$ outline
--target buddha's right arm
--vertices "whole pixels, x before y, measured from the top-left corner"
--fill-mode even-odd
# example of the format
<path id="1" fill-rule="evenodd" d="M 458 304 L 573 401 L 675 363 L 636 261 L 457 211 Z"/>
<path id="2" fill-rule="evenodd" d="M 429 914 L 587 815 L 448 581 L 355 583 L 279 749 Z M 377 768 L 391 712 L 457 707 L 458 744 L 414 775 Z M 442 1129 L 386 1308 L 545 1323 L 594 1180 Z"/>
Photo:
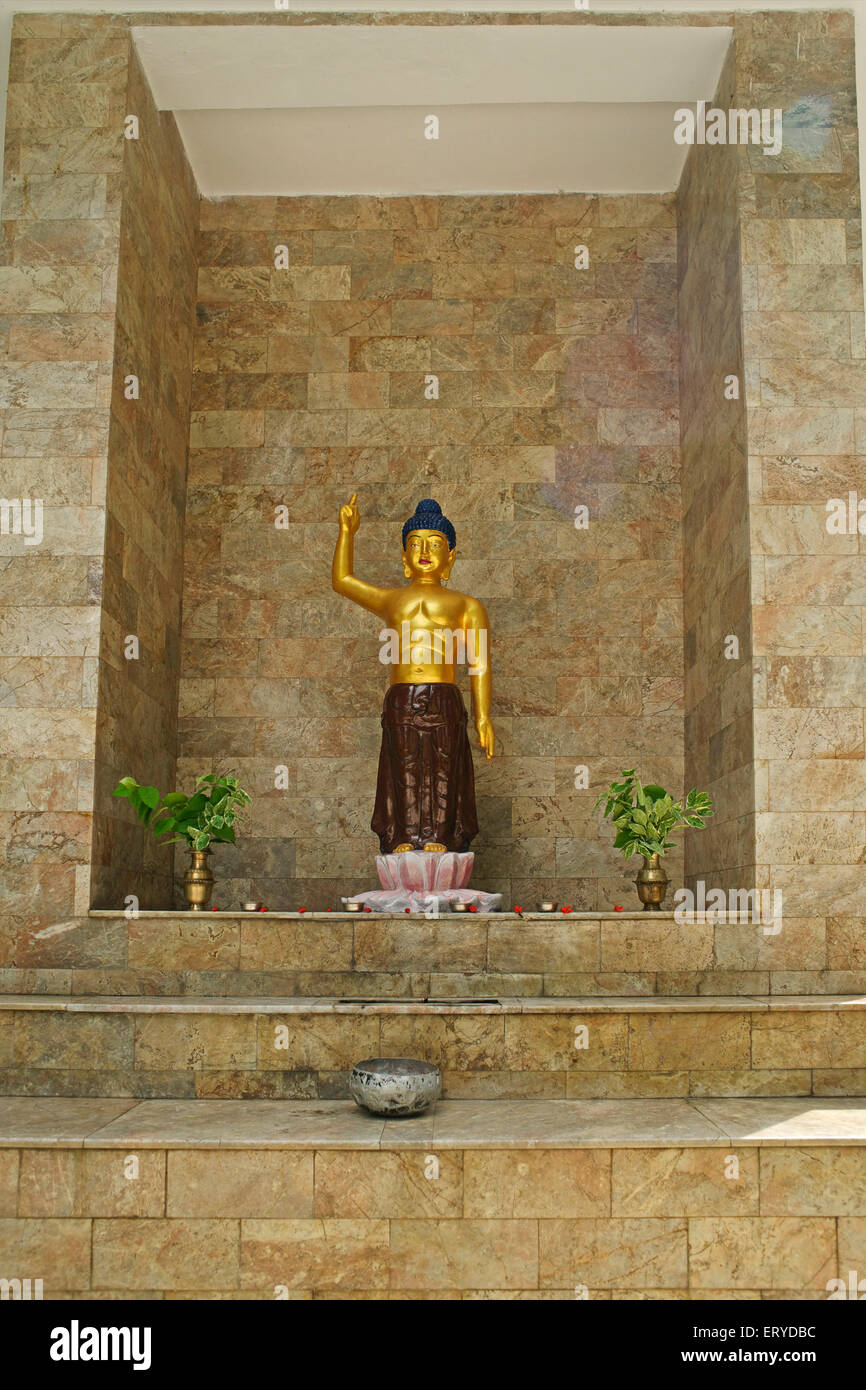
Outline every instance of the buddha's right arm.
<path id="1" fill-rule="evenodd" d="M 387 600 L 388 591 L 365 582 L 353 575 L 353 548 L 354 536 L 349 530 L 341 525 L 332 563 L 332 587 L 336 592 L 363 607 L 381 616 Z"/>

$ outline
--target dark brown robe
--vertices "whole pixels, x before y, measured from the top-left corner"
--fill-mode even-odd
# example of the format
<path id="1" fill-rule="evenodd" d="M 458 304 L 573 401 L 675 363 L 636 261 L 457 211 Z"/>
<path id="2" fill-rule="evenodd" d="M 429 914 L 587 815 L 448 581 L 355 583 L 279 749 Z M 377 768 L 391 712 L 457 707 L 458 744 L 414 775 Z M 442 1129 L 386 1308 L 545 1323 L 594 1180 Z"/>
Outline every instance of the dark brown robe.
<path id="1" fill-rule="evenodd" d="M 385 697 L 382 716 L 382 737 L 375 804 L 371 827 L 380 839 L 381 853 L 391 853 L 399 844 L 410 844 L 419 849 L 429 842 L 443 843 L 448 851 L 466 851 L 478 831 L 472 751 L 467 732 L 467 713 L 459 687 L 448 683 L 404 684 L 390 685 Z"/>

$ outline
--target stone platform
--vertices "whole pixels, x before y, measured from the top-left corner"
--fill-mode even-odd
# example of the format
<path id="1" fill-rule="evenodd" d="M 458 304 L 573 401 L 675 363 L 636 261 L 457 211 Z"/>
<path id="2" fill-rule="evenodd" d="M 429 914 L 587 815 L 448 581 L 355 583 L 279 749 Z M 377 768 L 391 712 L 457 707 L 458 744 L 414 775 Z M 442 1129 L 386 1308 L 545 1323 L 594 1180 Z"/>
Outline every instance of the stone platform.
<path id="1" fill-rule="evenodd" d="M 827 1299 L 828 1281 L 866 1267 L 866 1101 L 769 1100 L 529 1101 L 442 1101 L 426 1116 L 383 1122 L 344 1102 L 21 1100 L 6 1101 L 0 1113 L 0 1266 L 5 1277 L 42 1277 L 45 1298 L 124 1299 L 633 1299 L 724 1300 Z"/>
<path id="2" fill-rule="evenodd" d="M 351 998 L 75 997 L 34 995 L 0 997 L 0 1092 L 10 1095 L 58 1096 L 339 1098 L 347 1096 L 348 1072 L 354 1062 L 370 1056 L 413 1056 L 439 1064 L 447 1098 L 509 1098 L 866 1095 L 866 997 L 528 998 L 434 1001 L 385 999 L 371 1002 Z"/>
<path id="3" fill-rule="evenodd" d="M 37 930 L 21 928 L 13 940 L 0 941 L 0 993 L 173 995 L 444 996 L 495 994 L 538 996 L 634 996 L 824 994 L 866 993 L 866 952 L 858 918 L 785 918 L 778 935 L 767 935 L 761 925 L 733 918 L 677 923 L 672 913 L 447 915 L 432 920 L 419 915 L 273 912 L 268 914 L 143 912 L 134 921 L 115 911 L 99 911 Z"/>

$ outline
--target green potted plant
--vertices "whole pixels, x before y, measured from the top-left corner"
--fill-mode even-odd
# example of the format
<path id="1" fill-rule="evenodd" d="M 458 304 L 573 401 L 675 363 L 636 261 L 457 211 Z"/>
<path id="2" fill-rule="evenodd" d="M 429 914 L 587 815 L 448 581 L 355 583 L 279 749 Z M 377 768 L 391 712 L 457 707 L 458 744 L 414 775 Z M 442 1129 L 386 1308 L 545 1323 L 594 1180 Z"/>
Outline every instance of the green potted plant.
<path id="1" fill-rule="evenodd" d="M 611 820 L 616 829 L 614 845 L 628 859 L 637 852 L 643 856 L 644 863 L 635 881 L 639 897 L 646 911 L 660 911 L 669 881 L 660 861 L 666 852 L 676 846 L 668 837 L 672 831 L 680 827 L 703 828 L 708 818 L 714 814 L 709 796 L 694 789 L 688 792 L 684 800 L 676 800 L 662 787 L 655 784 L 642 785 L 633 769 L 621 771 L 622 781 L 614 781 L 598 799 L 595 810 L 604 805 L 603 817 Z"/>
<path id="2" fill-rule="evenodd" d="M 112 795 L 129 800 L 143 825 L 158 838 L 174 832 L 166 844 L 184 843 L 190 852 L 191 861 L 184 878 L 186 900 L 194 911 L 204 910 L 212 894 L 214 878 L 207 861 L 212 841 L 235 843 L 235 826 L 251 798 L 234 776 L 209 773 L 197 778 L 194 793 L 171 792 L 162 797 L 155 786 L 141 785 L 132 777 L 123 777 Z"/>

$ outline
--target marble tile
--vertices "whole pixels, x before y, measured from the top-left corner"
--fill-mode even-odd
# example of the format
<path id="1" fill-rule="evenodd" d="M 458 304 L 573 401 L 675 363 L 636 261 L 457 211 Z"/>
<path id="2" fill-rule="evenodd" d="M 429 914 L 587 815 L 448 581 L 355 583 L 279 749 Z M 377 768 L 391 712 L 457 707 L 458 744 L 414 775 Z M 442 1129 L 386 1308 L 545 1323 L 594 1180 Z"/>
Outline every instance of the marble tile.
<path id="1" fill-rule="evenodd" d="M 134 1107 L 135 1103 L 132 1099 L 95 1099 L 28 1097 L 9 1096 L 5 1098 L 0 1109 L 0 1142 L 3 1146 L 38 1145 L 69 1147 L 82 1144 L 84 1139 Z"/>
<path id="2" fill-rule="evenodd" d="M 134 1290 L 231 1289 L 239 1286 L 238 1221 L 226 1219 L 156 1219 L 144 1221 L 115 1218 L 110 1220 L 95 1219 L 93 1223 L 93 1287 Z"/>
<path id="3" fill-rule="evenodd" d="M 608 1215 L 610 1211 L 610 1155 L 602 1150 L 569 1152 L 561 1150 L 510 1152 L 493 1150 L 468 1150 L 464 1158 L 464 1216 L 468 1218 L 570 1218 Z"/>
<path id="4" fill-rule="evenodd" d="M 686 1222 L 678 1219 L 586 1219 L 579 1220 L 553 1219 L 539 1224 L 539 1283 L 541 1287 L 573 1288 L 577 1285 L 593 1288 L 682 1288 L 686 1285 L 687 1251 Z"/>
<path id="5" fill-rule="evenodd" d="M 516 1219 L 506 1221 L 465 1219 L 461 1220 L 395 1220 L 391 1222 L 390 1277 L 392 1287 L 422 1290 L 488 1288 L 516 1289 L 538 1286 L 538 1227 L 536 1221 Z"/>
<path id="6" fill-rule="evenodd" d="M 387 1221 L 330 1219 L 324 1220 L 242 1220 L 241 1225 L 241 1287 L 248 1289 L 280 1285 L 291 1288 L 340 1289 L 388 1289 L 389 1230 Z"/>
<path id="7" fill-rule="evenodd" d="M 611 1201 L 612 1215 L 620 1217 L 657 1217 L 751 1215 L 759 1212 L 758 1154 L 749 1150 L 729 1155 L 722 1149 L 670 1148 L 662 1150 L 617 1148 L 612 1154 Z"/>
<path id="8" fill-rule="evenodd" d="M 134 1155 L 77 1149 L 26 1149 L 21 1154 L 18 1215 L 29 1218 L 160 1217 L 165 1213 L 165 1156 L 159 1152 Z"/>
<path id="9" fill-rule="evenodd" d="M 835 1221 L 826 1218 L 761 1216 L 757 1217 L 697 1217 L 689 1219 L 689 1279 L 691 1288 L 744 1289 L 760 1288 L 789 1290 L 795 1296 L 806 1289 L 826 1289 L 828 1279 L 836 1275 L 836 1244 Z"/>
<path id="10" fill-rule="evenodd" d="M 426 1154 L 421 1150 L 409 1153 L 396 1151 L 358 1154 L 333 1151 L 317 1153 L 315 1176 L 315 1215 L 322 1218 L 358 1219 L 431 1218 L 463 1217 L 463 1159 L 460 1153 Z M 393 1132 L 398 1122 L 392 1121 L 386 1128 Z"/>
<path id="11" fill-rule="evenodd" d="M 170 1217 L 308 1218 L 313 1215 L 313 1152 L 256 1150 L 215 1152 L 193 1150 L 168 1152 L 165 1194 L 165 1214 Z"/>

